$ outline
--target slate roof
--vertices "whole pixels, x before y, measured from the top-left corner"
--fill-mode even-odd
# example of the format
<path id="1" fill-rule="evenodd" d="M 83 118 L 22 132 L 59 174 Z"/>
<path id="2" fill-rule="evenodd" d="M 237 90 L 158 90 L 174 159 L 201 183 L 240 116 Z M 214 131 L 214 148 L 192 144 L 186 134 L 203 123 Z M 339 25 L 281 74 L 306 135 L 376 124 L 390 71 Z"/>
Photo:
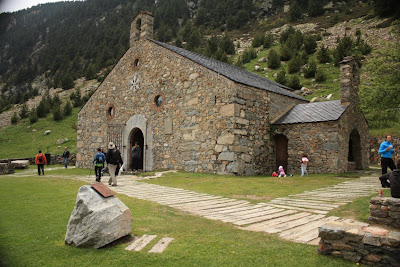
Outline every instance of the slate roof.
<path id="1" fill-rule="evenodd" d="M 243 69 L 239 67 L 235 66 L 213 59 L 207 57 L 187 50 L 164 43 L 154 40 L 149 40 L 156 44 L 180 55 L 215 72 L 235 82 L 265 90 L 282 95 L 302 100 L 307 101 L 307 100 L 287 90 L 294 90 L 290 88 L 269 80 L 256 74 L 250 72 Z"/>
<path id="2" fill-rule="evenodd" d="M 343 113 L 347 109 L 348 105 L 341 105 L 341 100 L 334 100 L 336 101 L 316 102 L 315 103 L 299 104 L 295 105 L 292 109 L 282 116 L 273 124 L 276 125 L 288 124 L 303 123 L 308 123 L 321 122 L 334 121 L 338 120 Z"/>

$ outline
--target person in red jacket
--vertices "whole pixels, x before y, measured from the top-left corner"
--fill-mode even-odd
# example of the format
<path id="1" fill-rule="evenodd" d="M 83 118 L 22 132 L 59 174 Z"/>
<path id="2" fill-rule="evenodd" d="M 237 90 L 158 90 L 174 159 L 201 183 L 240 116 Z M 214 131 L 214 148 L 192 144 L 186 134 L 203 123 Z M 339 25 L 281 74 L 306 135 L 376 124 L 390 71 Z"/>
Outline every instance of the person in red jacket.
<path id="1" fill-rule="evenodd" d="M 39 154 L 36 155 L 35 160 L 35 164 L 37 164 L 38 170 L 38 174 L 40 177 L 40 171 L 42 171 L 42 175 L 44 175 L 44 164 L 47 164 L 47 160 L 44 154 L 42 154 L 41 150 L 39 150 Z"/>

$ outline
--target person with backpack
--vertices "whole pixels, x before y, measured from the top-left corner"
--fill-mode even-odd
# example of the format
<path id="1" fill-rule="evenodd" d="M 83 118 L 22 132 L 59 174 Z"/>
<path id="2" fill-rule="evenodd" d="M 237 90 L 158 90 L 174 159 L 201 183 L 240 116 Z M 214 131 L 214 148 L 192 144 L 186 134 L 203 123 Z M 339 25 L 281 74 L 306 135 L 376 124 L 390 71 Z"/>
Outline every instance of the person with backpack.
<path id="1" fill-rule="evenodd" d="M 38 176 L 39 174 L 39 177 L 42 170 L 42 175 L 44 175 L 44 164 L 47 164 L 47 160 L 44 154 L 43 155 L 40 149 L 39 152 L 36 156 L 35 159 L 35 164 L 37 164 L 38 170 Z"/>
<path id="2" fill-rule="evenodd" d="M 97 147 L 97 152 L 95 156 L 94 155 L 93 163 L 95 167 L 95 171 L 96 181 L 99 182 L 101 181 L 102 170 L 104 167 L 104 163 L 106 159 L 104 153 L 102 152 L 100 146 L 98 149 Z"/>
<path id="3" fill-rule="evenodd" d="M 118 164 L 119 164 L 123 165 L 123 161 L 120 153 L 113 142 L 110 142 L 108 146 L 108 150 L 106 156 L 106 161 L 108 165 L 110 176 L 109 182 L 108 183 L 113 186 L 117 186 L 117 179 L 115 175 L 115 172 L 117 168 Z"/>
<path id="4" fill-rule="evenodd" d="M 65 151 L 63 152 L 64 164 L 66 169 L 68 165 L 68 161 L 70 154 L 70 152 L 69 152 L 67 147 L 65 147 Z"/>

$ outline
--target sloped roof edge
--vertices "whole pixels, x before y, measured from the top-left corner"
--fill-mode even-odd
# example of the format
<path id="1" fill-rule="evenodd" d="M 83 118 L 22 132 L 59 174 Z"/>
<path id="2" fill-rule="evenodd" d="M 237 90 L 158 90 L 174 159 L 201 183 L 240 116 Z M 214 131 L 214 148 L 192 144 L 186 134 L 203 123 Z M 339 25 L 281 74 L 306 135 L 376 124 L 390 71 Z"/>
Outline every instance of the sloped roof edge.
<path id="1" fill-rule="evenodd" d="M 295 94 L 286 89 L 291 89 L 290 88 L 277 83 L 270 80 L 261 76 L 248 71 L 236 66 L 231 65 L 190 51 L 151 39 L 147 39 L 150 41 L 179 55 L 180 55 L 196 63 L 221 75 L 235 82 L 264 90 L 278 94 L 283 95 L 305 101 L 309 101 L 302 97 Z"/>

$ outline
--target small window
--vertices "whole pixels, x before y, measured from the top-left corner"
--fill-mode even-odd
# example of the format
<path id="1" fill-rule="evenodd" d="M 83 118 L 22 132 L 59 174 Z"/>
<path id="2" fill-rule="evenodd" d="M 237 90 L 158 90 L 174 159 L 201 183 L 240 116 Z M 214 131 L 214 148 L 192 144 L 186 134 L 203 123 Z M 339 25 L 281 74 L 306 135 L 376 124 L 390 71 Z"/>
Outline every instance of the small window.
<path id="1" fill-rule="evenodd" d="M 107 109 L 107 117 L 111 119 L 112 118 L 113 118 L 115 113 L 115 109 L 113 104 L 110 104 Z"/>
<path id="2" fill-rule="evenodd" d="M 155 98 L 155 103 L 157 107 L 160 107 L 162 104 L 162 96 L 161 95 L 157 95 Z"/>
<path id="3" fill-rule="evenodd" d="M 139 59 L 135 59 L 134 64 L 135 67 L 138 67 L 139 65 Z"/>

